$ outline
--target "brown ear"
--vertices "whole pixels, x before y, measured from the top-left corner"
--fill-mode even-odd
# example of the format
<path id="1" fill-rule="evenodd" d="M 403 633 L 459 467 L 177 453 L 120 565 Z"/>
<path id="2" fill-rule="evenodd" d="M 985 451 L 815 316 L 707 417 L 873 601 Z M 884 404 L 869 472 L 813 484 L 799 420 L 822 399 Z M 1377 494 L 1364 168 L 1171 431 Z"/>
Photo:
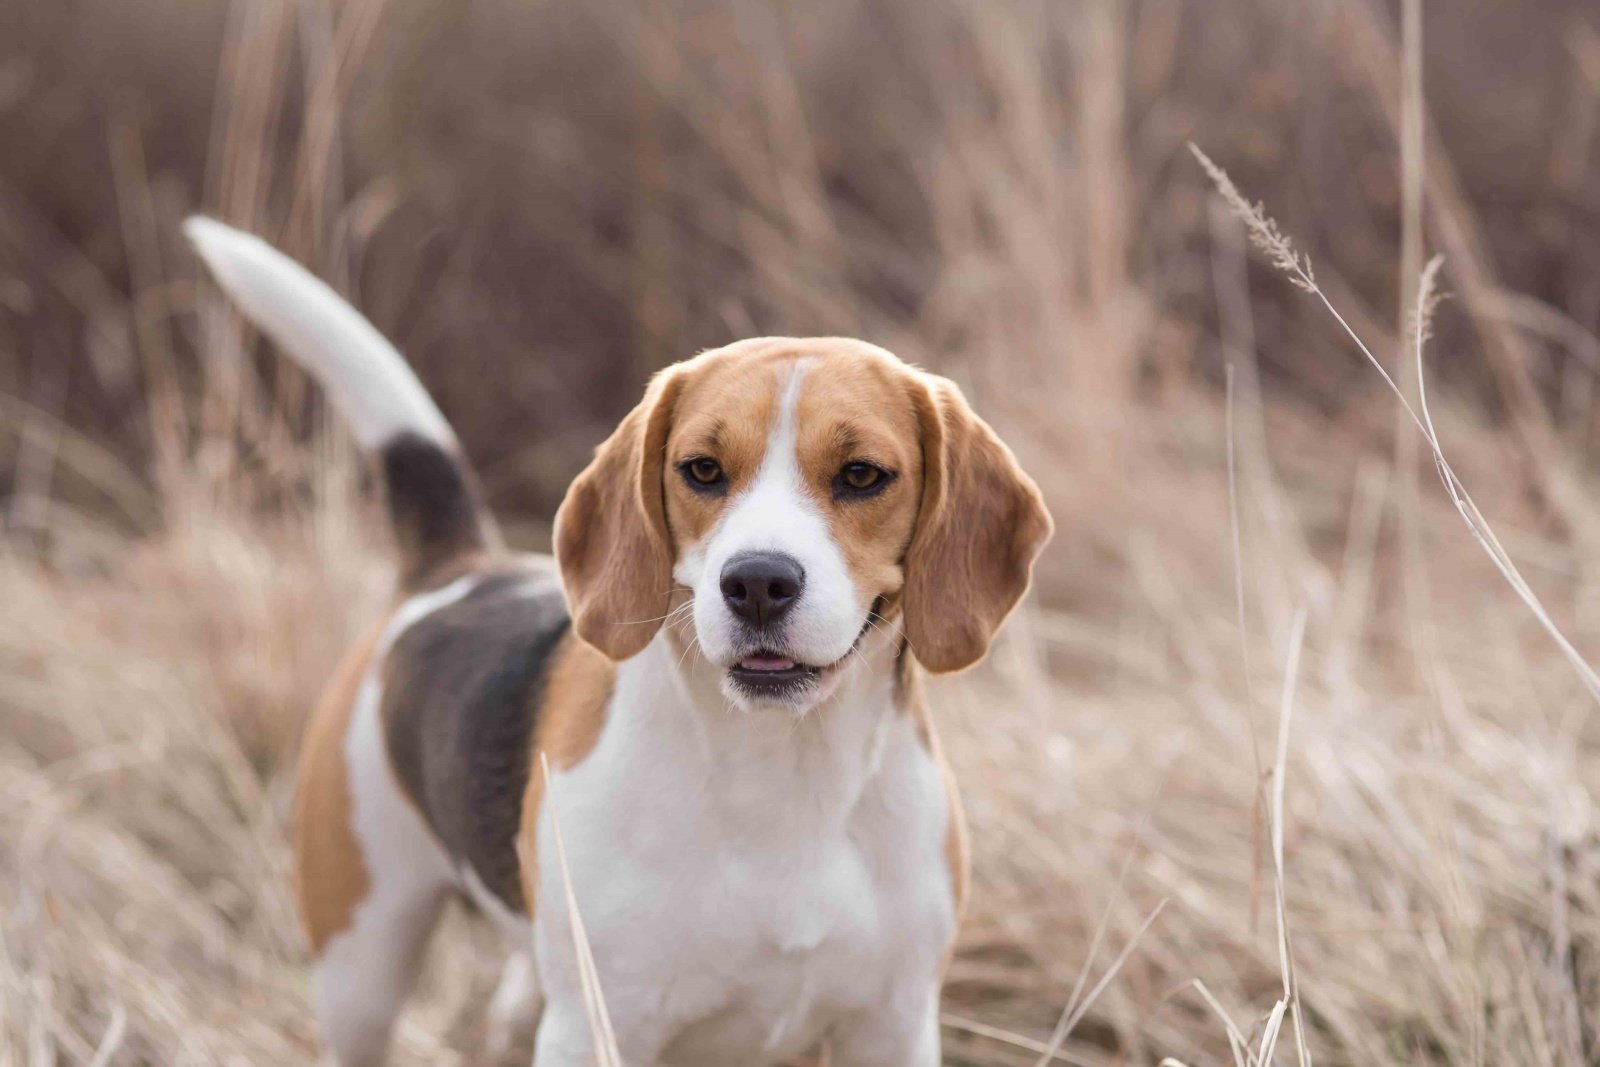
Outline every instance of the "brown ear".
<path id="1" fill-rule="evenodd" d="M 971 409 L 957 387 L 945 378 L 919 374 L 913 393 L 922 429 L 924 474 L 922 502 L 907 559 L 904 604 L 906 630 L 912 652 L 927 669 L 938 673 L 964 669 L 982 659 L 996 630 L 1028 588 L 1033 561 L 1054 530 L 1037 485 L 1021 469 L 1011 451 Z"/>
<path id="2" fill-rule="evenodd" d="M 662 483 L 665 448 L 681 374 L 669 370 L 653 380 L 642 401 L 597 450 L 595 458 L 572 484 L 555 518 L 554 548 L 576 635 L 614 660 L 626 659 L 643 650 L 657 632 L 667 611 L 672 582 L 672 551 L 665 515 Z"/>

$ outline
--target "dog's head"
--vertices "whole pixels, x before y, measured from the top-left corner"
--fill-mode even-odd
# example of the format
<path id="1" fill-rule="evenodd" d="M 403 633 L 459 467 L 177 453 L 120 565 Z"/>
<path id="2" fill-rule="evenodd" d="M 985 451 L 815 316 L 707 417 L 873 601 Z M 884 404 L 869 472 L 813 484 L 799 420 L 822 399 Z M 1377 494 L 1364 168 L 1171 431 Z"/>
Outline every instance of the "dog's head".
<path id="1" fill-rule="evenodd" d="M 619 660 L 643 650 L 674 606 L 691 615 L 698 655 L 722 676 L 722 690 L 737 703 L 808 707 L 830 692 L 839 668 L 873 627 L 900 626 L 917 660 L 934 672 L 961 670 L 982 658 L 995 631 L 1027 588 L 1032 562 L 1052 530 L 1039 491 L 991 429 L 973 413 L 953 382 L 913 369 L 882 349 L 854 340 L 761 339 L 714 350 L 663 371 L 574 483 L 556 518 L 555 549 L 579 637 Z"/>

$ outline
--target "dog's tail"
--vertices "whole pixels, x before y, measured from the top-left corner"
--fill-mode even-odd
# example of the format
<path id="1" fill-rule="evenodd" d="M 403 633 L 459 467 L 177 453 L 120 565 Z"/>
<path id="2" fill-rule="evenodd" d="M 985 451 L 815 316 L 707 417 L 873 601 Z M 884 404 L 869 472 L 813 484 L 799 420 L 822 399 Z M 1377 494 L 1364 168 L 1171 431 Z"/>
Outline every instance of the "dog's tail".
<path id="1" fill-rule="evenodd" d="M 477 482 L 447 421 L 396 348 L 365 318 L 324 283 L 260 239 L 204 217 L 193 216 L 184 223 L 185 232 L 220 284 L 247 316 L 326 388 L 335 406 L 350 423 L 361 446 L 381 459 L 391 516 L 401 551 L 402 585 L 416 587 L 456 557 L 499 545 L 498 533 L 482 502 Z"/>

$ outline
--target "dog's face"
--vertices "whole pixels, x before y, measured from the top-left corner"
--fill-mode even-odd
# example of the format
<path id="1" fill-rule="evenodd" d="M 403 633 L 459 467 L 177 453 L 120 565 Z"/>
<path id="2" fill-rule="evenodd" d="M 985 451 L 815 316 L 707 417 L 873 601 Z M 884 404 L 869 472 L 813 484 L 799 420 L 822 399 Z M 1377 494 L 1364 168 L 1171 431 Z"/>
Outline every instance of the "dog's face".
<path id="1" fill-rule="evenodd" d="M 710 352 L 664 371 L 573 487 L 557 518 L 556 548 L 579 636 L 620 660 L 641 651 L 673 608 L 692 617 L 694 652 L 719 673 L 725 695 L 742 706 L 810 707 L 831 692 L 842 667 L 872 628 L 901 627 L 919 661 L 932 670 L 957 670 L 981 658 L 995 629 L 1026 588 L 1031 563 L 1051 530 L 1038 490 L 949 382 L 914 370 L 882 350 L 858 341 L 765 339 Z"/>
<path id="2" fill-rule="evenodd" d="M 800 702 L 823 695 L 860 639 L 903 589 L 905 559 L 920 502 L 922 464 L 916 415 L 898 370 L 851 352 L 834 348 L 795 358 L 743 358 L 690 376 L 679 392 L 664 465 L 666 520 L 676 551 L 673 579 L 692 593 L 694 633 L 703 657 L 726 673 L 726 690 L 735 700 Z"/>

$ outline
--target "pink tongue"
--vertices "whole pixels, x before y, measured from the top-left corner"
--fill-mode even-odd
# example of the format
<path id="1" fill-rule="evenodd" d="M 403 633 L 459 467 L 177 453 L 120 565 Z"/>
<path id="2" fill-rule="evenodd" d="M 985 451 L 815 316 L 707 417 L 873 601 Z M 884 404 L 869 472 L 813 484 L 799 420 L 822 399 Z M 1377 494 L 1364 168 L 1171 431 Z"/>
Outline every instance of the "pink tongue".
<path id="1" fill-rule="evenodd" d="M 740 663 L 741 667 L 750 670 L 777 671 L 791 669 L 796 665 L 791 658 L 776 656 L 753 655 L 743 658 Z"/>

